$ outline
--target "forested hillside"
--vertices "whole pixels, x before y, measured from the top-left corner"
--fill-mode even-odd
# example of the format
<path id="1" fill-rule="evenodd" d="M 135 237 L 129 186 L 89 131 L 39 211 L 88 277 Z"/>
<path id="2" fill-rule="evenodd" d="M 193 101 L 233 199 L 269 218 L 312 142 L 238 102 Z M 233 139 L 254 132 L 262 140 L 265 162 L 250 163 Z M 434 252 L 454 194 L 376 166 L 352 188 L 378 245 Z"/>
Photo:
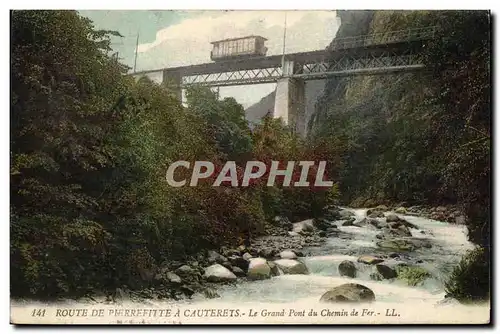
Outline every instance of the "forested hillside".
<path id="1" fill-rule="evenodd" d="M 487 11 L 362 11 L 340 12 L 342 24 L 337 37 L 376 33 L 422 27 L 436 26 L 437 36 L 424 47 L 424 60 L 429 70 L 423 72 L 346 78 L 332 78 L 327 81 L 325 93 L 318 101 L 315 114 L 309 125 L 311 141 L 338 140 L 348 147 L 343 154 L 343 167 L 339 181 L 342 202 L 355 207 L 370 207 L 378 204 L 401 203 L 408 205 L 436 205 L 459 204 L 468 216 L 467 223 L 470 240 L 486 249 L 486 253 L 480 256 L 479 262 L 489 263 L 488 257 L 490 241 L 490 147 L 491 143 L 490 48 L 490 17 Z"/>
<path id="2" fill-rule="evenodd" d="M 307 188 L 287 191 L 258 182 L 248 188 L 212 187 L 208 181 L 196 187 L 171 188 L 165 180 L 166 169 L 174 160 L 211 161 L 219 168 L 228 160 L 237 161 L 240 173 L 247 160 L 265 161 L 315 160 L 315 150 L 306 149 L 304 143 L 290 134 L 278 120 L 267 119 L 251 132 L 245 119 L 243 107 L 231 98 L 220 100 L 208 89 L 193 89 L 187 93 L 187 109 L 167 89 L 144 78 L 136 82 L 125 74 L 127 69 L 111 57 L 109 37 L 117 32 L 95 30 L 91 22 L 72 11 L 17 11 L 12 13 L 11 129 L 11 288 L 14 296 L 54 297 L 60 295 L 76 296 L 126 285 L 139 287 L 161 262 L 182 259 L 200 252 L 226 245 L 237 246 L 241 241 L 264 233 L 266 225 L 279 215 L 295 220 L 320 213 L 331 193 L 322 188 L 311 192 Z"/>

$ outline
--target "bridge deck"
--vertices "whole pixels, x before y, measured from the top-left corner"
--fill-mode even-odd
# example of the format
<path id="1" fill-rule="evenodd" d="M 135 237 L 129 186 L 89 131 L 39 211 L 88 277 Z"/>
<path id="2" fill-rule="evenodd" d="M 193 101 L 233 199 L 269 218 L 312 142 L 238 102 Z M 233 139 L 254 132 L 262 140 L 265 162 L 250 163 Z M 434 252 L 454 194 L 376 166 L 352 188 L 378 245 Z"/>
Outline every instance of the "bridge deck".
<path id="1" fill-rule="evenodd" d="M 419 52 L 425 41 L 434 37 L 434 27 L 429 27 L 399 31 L 387 32 L 363 36 L 358 36 L 335 39 L 327 49 L 288 54 L 284 57 L 288 65 L 294 63 L 290 73 L 289 66 L 285 71 L 287 76 L 302 78 L 309 80 L 320 79 L 330 76 L 385 73 L 389 72 L 413 70 L 423 67 Z M 167 77 L 176 81 L 182 86 L 197 84 L 224 86 L 274 82 L 283 76 L 282 61 L 283 55 L 268 56 L 247 58 L 168 68 L 131 73 L 135 77 L 155 73 L 162 73 L 164 79 Z"/>
<path id="2" fill-rule="evenodd" d="M 172 73 L 176 72 L 184 76 L 191 76 L 196 75 L 257 69 L 273 68 L 281 66 L 282 59 L 282 55 L 274 55 L 272 56 L 258 57 L 218 62 L 206 63 L 194 65 L 144 71 L 133 73 L 133 75 L 140 75 L 167 70 Z M 417 47 L 419 43 L 411 42 L 400 42 L 383 45 L 379 44 L 367 47 L 359 47 L 336 51 L 319 50 L 288 54 L 284 58 L 301 64 L 307 64 L 331 61 L 346 55 L 360 54 L 367 54 L 375 57 L 384 52 L 391 51 L 396 51 L 400 49 L 407 49 L 413 45 Z"/>

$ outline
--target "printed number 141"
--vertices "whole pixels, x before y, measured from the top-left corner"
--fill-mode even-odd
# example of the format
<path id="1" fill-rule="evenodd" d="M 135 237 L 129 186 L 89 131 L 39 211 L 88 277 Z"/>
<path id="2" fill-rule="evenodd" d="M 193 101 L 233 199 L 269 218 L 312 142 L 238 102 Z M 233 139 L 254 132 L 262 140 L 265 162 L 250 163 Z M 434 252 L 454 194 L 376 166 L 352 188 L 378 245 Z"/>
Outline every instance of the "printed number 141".
<path id="1" fill-rule="evenodd" d="M 32 312 L 32 316 L 35 317 L 44 317 L 45 315 L 45 309 L 34 309 Z"/>

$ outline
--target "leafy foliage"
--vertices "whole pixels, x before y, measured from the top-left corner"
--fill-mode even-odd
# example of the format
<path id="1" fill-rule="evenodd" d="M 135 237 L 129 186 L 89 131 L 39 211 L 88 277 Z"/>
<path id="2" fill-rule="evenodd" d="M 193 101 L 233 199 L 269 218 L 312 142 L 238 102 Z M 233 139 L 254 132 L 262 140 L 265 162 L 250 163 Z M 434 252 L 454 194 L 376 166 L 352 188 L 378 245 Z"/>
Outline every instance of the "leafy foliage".
<path id="1" fill-rule="evenodd" d="M 150 283 L 152 275 L 164 261 L 186 258 L 204 250 L 237 243 L 263 233 L 268 222 L 277 215 L 287 215 L 294 219 L 311 215 L 324 201 L 326 190 L 310 194 L 306 190 L 291 191 L 270 187 L 260 180 L 245 188 L 235 188 L 223 183 L 221 187 L 212 187 L 216 174 L 200 183 L 198 187 L 170 187 L 164 178 L 168 167 L 173 161 L 212 161 L 218 172 L 227 160 L 236 161 L 240 179 L 247 161 L 252 160 L 305 160 L 307 148 L 278 122 L 269 120 L 252 134 L 245 119 L 243 108 L 233 99 L 221 99 L 207 88 L 195 87 L 187 92 L 187 108 L 182 106 L 165 85 L 158 85 L 144 77 L 137 81 L 124 75 L 128 69 L 108 55 L 110 36 L 119 33 L 95 30 L 91 22 L 72 11 L 15 11 L 12 16 L 11 157 L 11 289 L 14 296 L 32 296 L 43 298 L 62 296 L 78 296 L 123 285 L 139 288 Z M 191 170 L 181 170 L 175 175 L 189 180 Z"/>
<path id="2" fill-rule="evenodd" d="M 477 247 L 477 248 L 467 253 L 462 259 L 457 267 L 453 271 L 449 279 L 446 283 L 446 291 L 449 297 L 454 298 L 463 303 L 468 303 L 487 300 L 490 300 L 490 283 L 489 279 L 490 275 L 490 255 L 487 249 Z"/>
<path id="3" fill-rule="evenodd" d="M 433 205 L 458 204 L 466 214 L 469 240 L 488 249 L 491 242 L 490 237 L 491 129 L 490 42 L 490 13 L 486 11 L 375 11 L 371 20 L 370 33 L 430 26 L 436 26 L 436 37 L 424 43 L 422 52 L 428 71 L 424 72 L 367 77 L 330 79 L 325 86 L 326 93 L 319 102 L 311 124 L 311 141 L 325 140 L 342 142 L 346 148 L 343 158 L 344 165 L 338 178 L 342 201 L 358 207 L 371 207 L 381 203 L 429 204 Z M 482 277 L 479 282 L 486 282 L 488 278 Z M 485 270 L 474 275 L 484 275 Z"/>
<path id="4" fill-rule="evenodd" d="M 395 267 L 398 279 L 402 280 L 410 286 L 417 286 L 430 276 L 427 270 L 423 268 L 415 266 L 397 266 Z"/>

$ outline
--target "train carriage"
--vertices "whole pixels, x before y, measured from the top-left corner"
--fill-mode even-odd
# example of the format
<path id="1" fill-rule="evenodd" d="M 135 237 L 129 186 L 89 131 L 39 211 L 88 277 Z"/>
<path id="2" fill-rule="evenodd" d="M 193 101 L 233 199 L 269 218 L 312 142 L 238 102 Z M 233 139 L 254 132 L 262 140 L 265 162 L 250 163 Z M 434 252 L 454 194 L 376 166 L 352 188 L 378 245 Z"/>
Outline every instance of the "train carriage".
<path id="1" fill-rule="evenodd" d="M 260 56 L 265 56 L 268 48 L 264 46 L 267 39 L 261 36 L 250 35 L 250 36 L 222 40 L 211 42 L 213 48 L 211 52 L 211 60 L 214 61 L 237 59 Z"/>

